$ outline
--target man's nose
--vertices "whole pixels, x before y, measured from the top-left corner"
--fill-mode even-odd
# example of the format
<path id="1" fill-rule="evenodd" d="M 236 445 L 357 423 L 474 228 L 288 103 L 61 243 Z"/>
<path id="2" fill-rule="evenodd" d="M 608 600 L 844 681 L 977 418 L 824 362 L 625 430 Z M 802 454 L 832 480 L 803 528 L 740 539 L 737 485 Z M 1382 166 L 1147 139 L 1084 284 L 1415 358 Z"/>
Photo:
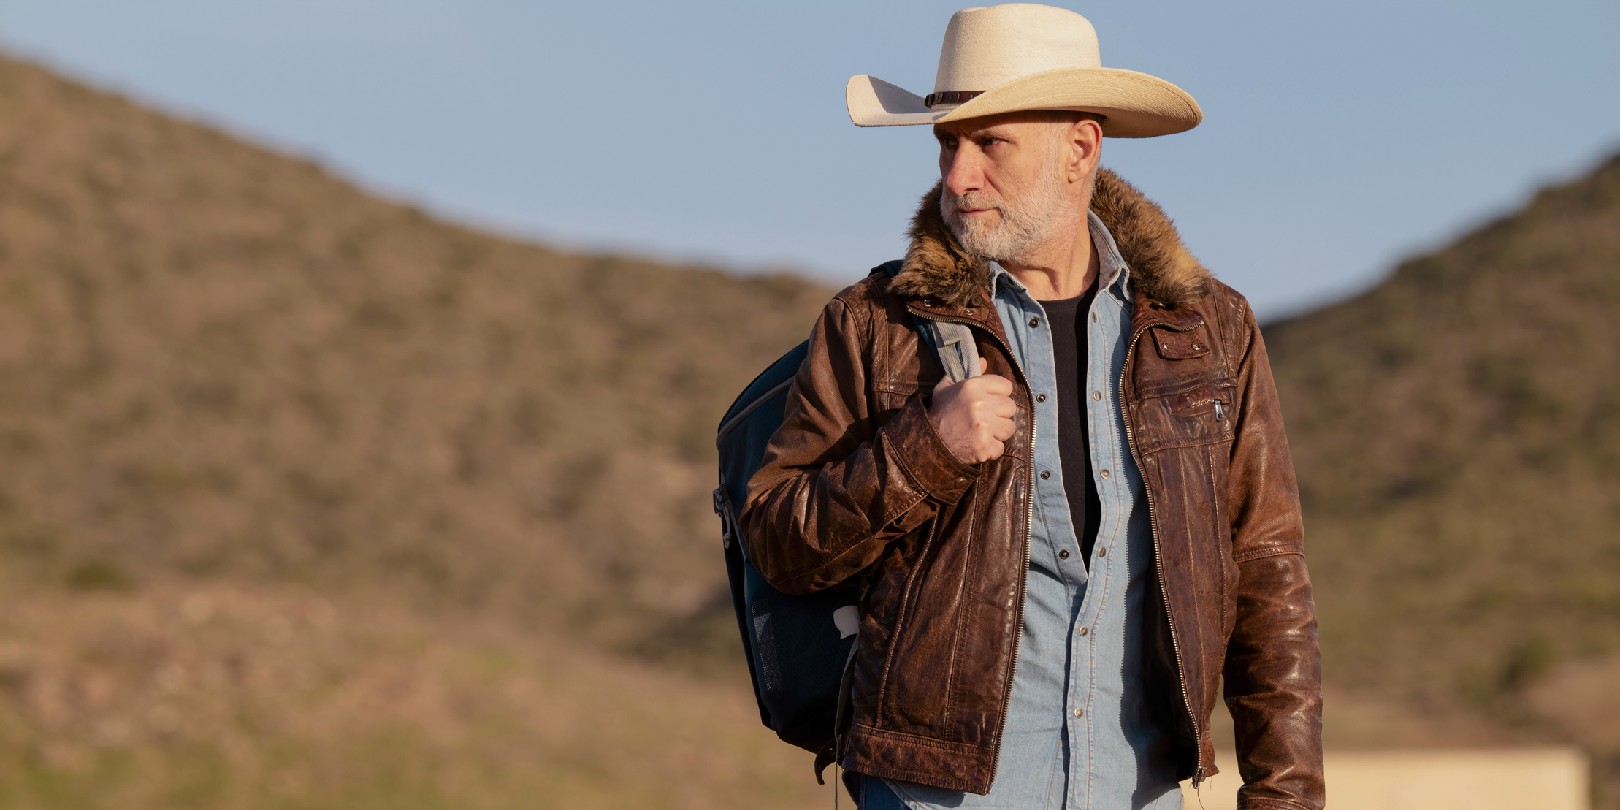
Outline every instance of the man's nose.
<path id="1" fill-rule="evenodd" d="M 953 194 L 959 196 L 982 188 L 983 180 L 981 157 L 975 149 L 959 147 L 942 161 L 942 180 L 947 190 Z"/>

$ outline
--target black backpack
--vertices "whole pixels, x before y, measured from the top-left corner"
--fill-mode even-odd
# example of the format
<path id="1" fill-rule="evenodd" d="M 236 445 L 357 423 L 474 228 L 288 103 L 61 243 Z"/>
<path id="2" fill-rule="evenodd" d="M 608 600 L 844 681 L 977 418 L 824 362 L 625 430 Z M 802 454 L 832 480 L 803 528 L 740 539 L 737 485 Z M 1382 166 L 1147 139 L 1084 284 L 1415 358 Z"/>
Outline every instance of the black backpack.
<path id="1" fill-rule="evenodd" d="M 735 399 L 718 426 L 719 486 L 713 492 L 713 508 L 721 520 L 725 561 L 735 611 L 762 722 L 786 742 L 824 756 L 834 738 L 845 669 L 852 656 L 861 592 L 853 582 L 809 595 L 787 595 L 773 588 L 749 560 L 736 519 L 746 499 L 748 481 L 761 465 L 768 442 L 782 422 L 786 402 L 796 374 L 807 353 L 808 341 L 798 344 L 760 373 Z M 968 326 L 917 318 L 918 330 L 935 350 L 951 379 L 959 381 L 978 373 L 978 354 Z M 895 260 L 872 270 L 895 274 L 901 265 Z"/>

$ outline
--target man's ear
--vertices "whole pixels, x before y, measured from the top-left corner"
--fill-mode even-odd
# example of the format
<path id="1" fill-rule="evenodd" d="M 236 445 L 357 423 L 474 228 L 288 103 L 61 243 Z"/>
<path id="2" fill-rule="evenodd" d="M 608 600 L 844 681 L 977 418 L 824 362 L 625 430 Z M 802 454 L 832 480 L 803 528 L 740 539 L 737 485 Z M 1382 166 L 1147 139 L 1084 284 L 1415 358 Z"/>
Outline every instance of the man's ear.
<path id="1" fill-rule="evenodd" d="M 1098 162 L 1101 142 L 1101 127 L 1096 121 L 1089 118 L 1082 118 L 1073 124 L 1068 132 L 1069 146 L 1069 160 L 1066 165 L 1066 176 L 1070 182 L 1079 182 L 1092 172 Z"/>

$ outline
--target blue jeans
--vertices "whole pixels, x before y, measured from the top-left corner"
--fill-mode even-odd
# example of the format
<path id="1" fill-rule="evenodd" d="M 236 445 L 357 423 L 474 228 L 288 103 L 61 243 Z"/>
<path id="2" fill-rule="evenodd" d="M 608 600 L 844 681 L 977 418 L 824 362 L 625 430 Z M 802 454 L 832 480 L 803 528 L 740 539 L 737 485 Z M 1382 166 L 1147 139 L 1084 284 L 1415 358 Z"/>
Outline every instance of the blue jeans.
<path id="1" fill-rule="evenodd" d="M 896 794 L 880 779 L 864 776 L 860 776 L 860 787 L 858 805 L 859 810 L 905 810 L 905 806 Z"/>

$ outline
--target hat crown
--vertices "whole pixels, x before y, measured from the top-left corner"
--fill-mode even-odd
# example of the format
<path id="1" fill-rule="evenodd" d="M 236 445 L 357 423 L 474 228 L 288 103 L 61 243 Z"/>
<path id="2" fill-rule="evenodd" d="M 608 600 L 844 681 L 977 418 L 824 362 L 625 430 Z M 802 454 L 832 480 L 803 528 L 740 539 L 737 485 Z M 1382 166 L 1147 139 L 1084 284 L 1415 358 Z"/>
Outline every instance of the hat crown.
<path id="1" fill-rule="evenodd" d="M 860 126 L 933 125 L 1028 110 L 1079 110 L 1103 116 L 1103 135 L 1111 137 L 1151 137 L 1185 131 L 1199 124 L 1203 114 L 1193 97 L 1169 82 L 1149 74 L 1101 66 L 1096 31 L 1085 17 L 1065 9 L 1033 4 L 1010 4 L 990 7 L 965 9 L 952 16 L 945 33 L 933 92 L 923 97 L 899 86 L 868 75 L 855 75 L 846 83 L 845 98 L 851 121 Z"/>
<path id="2" fill-rule="evenodd" d="M 1008 4 L 989 7 L 967 8 L 953 14 L 944 35 L 934 89 L 936 93 L 955 91 L 986 91 L 1019 78 L 1051 70 L 1070 68 L 1096 68 L 1101 66 L 1098 40 L 1094 27 L 1084 16 L 1069 10 L 1036 4 Z"/>

